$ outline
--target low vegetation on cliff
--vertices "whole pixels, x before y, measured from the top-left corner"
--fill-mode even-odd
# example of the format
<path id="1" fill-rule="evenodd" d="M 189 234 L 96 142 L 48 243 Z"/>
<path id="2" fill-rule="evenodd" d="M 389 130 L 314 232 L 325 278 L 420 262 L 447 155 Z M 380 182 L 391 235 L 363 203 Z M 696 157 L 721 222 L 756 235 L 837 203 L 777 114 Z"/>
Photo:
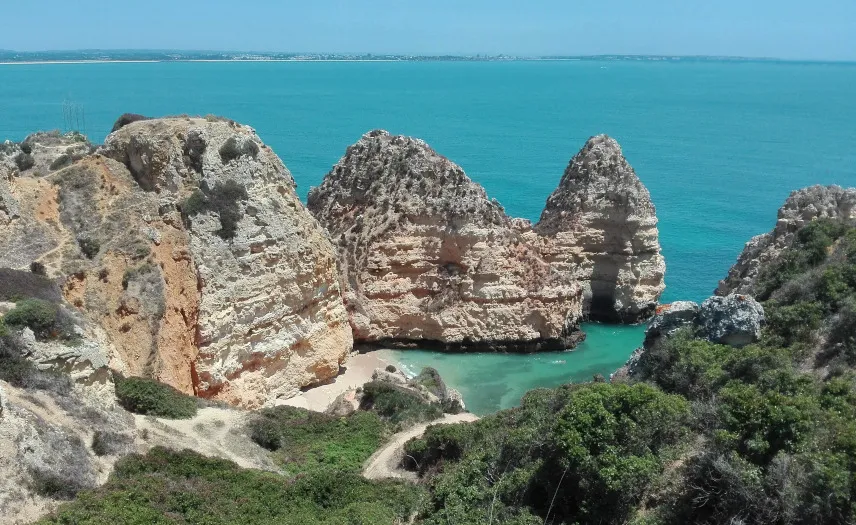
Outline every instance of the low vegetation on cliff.
<path id="1" fill-rule="evenodd" d="M 407 446 L 412 468 L 419 470 L 431 488 L 432 504 L 424 511 L 425 523 L 718 523 L 771 524 L 852 523 L 856 501 L 856 378 L 849 355 L 856 339 L 849 309 L 856 293 L 856 228 L 841 222 L 818 220 L 801 230 L 794 244 L 761 274 L 770 321 L 758 343 L 741 348 L 711 343 L 685 329 L 643 353 L 630 383 L 592 384 L 529 393 L 519 408 L 493 415 L 474 424 L 434 428 Z"/>
<path id="2" fill-rule="evenodd" d="M 39 522 L 45 524 L 115 524 L 138 525 L 167 524 L 280 524 L 284 525 L 327 524 L 358 524 L 367 525 L 404 523 L 417 510 L 421 498 L 420 491 L 415 487 L 393 482 L 368 482 L 357 474 L 332 471 L 322 471 L 296 477 L 288 481 L 278 474 L 240 468 L 230 461 L 205 457 L 190 451 L 177 452 L 156 447 L 146 456 L 132 455 L 118 462 L 109 482 L 100 489 L 82 494 L 76 502 L 63 508 L 56 514 Z"/>

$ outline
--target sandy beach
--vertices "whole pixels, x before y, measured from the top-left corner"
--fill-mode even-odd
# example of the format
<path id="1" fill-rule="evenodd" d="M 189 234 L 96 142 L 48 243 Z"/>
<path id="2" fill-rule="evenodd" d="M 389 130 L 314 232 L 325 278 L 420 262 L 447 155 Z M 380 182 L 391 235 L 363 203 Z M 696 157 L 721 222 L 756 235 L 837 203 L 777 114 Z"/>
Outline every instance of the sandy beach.
<path id="1" fill-rule="evenodd" d="M 322 412 L 326 410 L 338 396 L 347 391 L 361 386 L 371 380 L 374 369 L 383 368 L 390 364 L 379 357 L 379 352 L 370 352 L 363 354 L 352 354 L 343 365 L 345 372 L 337 377 L 330 383 L 311 389 L 287 400 L 277 401 L 277 405 L 292 406 Z"/>

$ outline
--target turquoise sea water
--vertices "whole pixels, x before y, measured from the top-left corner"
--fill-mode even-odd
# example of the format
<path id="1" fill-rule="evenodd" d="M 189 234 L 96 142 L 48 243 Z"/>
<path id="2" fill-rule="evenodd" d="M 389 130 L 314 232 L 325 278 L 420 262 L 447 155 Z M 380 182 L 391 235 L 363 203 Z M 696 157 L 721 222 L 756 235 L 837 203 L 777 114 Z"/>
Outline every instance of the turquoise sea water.
<path id="1" fill-rule="evenodd" d="M 707 298 L 750 237 L 768 230 L 775 224 L 775 212 L 791 190 L 815 183 L 856 186 L 856 64 L 732 62 L 627 62 L 347 63 L 193 63 L 0 66 L 0 138 L 21 139 L 32 130 L 62 127 L 62 102 L 69 100 L 85 106 L 86 131 L 93 140 L 102 140 L 119 114 L 219 114 L 252 125 L 292 170 L 302 199 L 361 134 L 376 127 L 423 138 L 441 153 L 458 163 L 514 216 L 536 219 L 572 155 L 595 133 L 608 133 L 619 140 L 629 161 L 650 190 L 660 218 L 661 241 L 668 265 L 665 300 Z M 449 382 L 468 393 L 467 402 L 484 410 L 512 405 L 526 388 L 588 378 L 597 358 L 601 373 L 620 366 L 640 339 L 639 328 L 592 327 L 583 351 L 555 356 L 440 356 L 406 352 L 392 357 L 407 364 L 434 363 L 455 379 Z"/>

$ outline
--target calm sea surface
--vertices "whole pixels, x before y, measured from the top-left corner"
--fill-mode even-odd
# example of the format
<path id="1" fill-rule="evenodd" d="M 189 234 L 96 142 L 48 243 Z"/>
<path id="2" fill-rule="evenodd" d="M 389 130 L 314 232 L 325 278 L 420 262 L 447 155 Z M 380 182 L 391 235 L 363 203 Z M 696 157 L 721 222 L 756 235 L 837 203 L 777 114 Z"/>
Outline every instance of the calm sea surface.
<path id="1" fill-rule="evenodd" d="M 86 134 L 101 142 L 120 113 L 223 115 L 253 126 L 291 169 L 303 199 L 351 144 L 367 131 L 377 128 L 419 137 L 459 164 L 513 215 L 536 220 L 569 160 L 591 135 L 605 132 L 616 138 L 652 195 L 660 220 L 661 241 L 668 265 L 666 301 L 681 299 L 702 300 L 709 295 L 748 239 L 773 227 L 776 211 L 791 190 L 817 183 L 856 186 L 856 64 L 697 62 L 555 62 L 451 63 L 197 63 L 0 66 L 0 138 L 19 140 L 34 130 L 61 128 L 63 103 L 69 101 L 85 107 Z M 387 356 L 411 368 L 432 364 L 462 392 L 476 414 L 514 405 L 527 389 L 589 378 L 595 373 L 607 374 L 622 364 L 641 338 L 641 328 L 588 326 L 589 339 L 578 352 L 532 356 L 479 355 L 445 356 L 422 352 L 391 352 Z"/>

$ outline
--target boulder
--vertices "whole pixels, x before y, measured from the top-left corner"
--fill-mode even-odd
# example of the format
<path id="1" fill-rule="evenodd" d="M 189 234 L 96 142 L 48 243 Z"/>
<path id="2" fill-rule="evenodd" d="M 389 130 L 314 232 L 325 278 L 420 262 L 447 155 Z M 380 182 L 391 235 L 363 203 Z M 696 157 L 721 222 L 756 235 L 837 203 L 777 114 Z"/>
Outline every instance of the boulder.
<path id="1" fill-rule="evenodd" d="M 725 297 L 714 296 L 702 303 L 699 313 L 698 322 L 702 335 L 712 342 L 730 345 L 736 347 L 742 347 L 757 341 L 760 337 L 762 326 L 765 320 L 763 306 L 750 296 L 738 294 L 732 294 Z"/>
<path id="2" fill-rule="evenodd" d="M 656 310 L 655 316 L 650 321 L 645 333 L 645 345 L 648 346 L 661 337 L 667 337 L 683 327 L 692 327 L 696 322 L 700 309 L 697 303 L 689 301 L 677 301 L 672 303 L 659 306 Z"/>
<path id="3" fill-rule="evenodd" d="M 389 370 L 382 368 L 378 368 L 373 371 L 372 380 L 377 381 L 403 385 L 407 383 L 408 379 L 404 373 L 398 370 L 391 372 Z"/>

